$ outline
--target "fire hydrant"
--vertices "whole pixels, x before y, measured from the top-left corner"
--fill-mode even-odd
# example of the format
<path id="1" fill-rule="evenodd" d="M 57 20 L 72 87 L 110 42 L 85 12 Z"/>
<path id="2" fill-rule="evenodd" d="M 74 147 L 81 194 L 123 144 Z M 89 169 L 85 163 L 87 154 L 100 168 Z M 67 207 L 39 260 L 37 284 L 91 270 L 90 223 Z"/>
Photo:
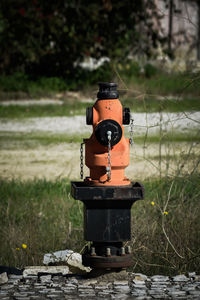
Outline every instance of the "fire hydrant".
<path id="1" fill-rule="evenodd" d="M 125 175 L 125 169 L 129 164 L 129 148 L 130 144 L 129 139 L 124 137 L 124 129 L 123 125 L 129 125 L 130 121 L 130 112 L 129 108 L 123 108 L 118 98 L 117 84 L 113 83 L 100 83 L 96 102 L 93 107 L 87 108 L 86 115 L 86 123 L 93 126 L 93 133 L 89 139 L 84 139 L 85 149 L 85 163 L 90 171 L 90 176 L 79 182 L 71 182 L 71 188 L 72 196 L 77 200 L 81 200 L 84 204 L 84 236 L 85 240 L 91 242 L 90 247 L 86 245 L 82 259 L 84 265 L 99 269 L 125 268 L 132 265 L 132 256 L 130 246 L 124 247 L 123 242 L 127 241 L 131 239 L 131 206 L 137 200 L 143 199 L 144 190 L 141 184 L 137 182 L 131 182 Z"/>

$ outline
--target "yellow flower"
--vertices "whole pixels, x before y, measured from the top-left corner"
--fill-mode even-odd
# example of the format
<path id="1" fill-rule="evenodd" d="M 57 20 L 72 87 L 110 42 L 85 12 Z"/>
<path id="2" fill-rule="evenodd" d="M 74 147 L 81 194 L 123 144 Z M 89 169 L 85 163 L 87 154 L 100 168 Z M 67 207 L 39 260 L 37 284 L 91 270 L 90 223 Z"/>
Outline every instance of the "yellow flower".
<path id="1" fill-rule="evenodd" d="M 15 249 L 18 251 L 21 249 L 18 247 Z"/>
<path id="2" fill-rule="evenodd" d="M 27 247 L 27 245 L 23 243 L 22 246 L 23 249 L 26 249 Z"/>
<path id="3" fill-rule="evenodd" d="M 120 64 L 118 64 L 118 69 L 121 70 L 122 70 L 122 65 Z"/>
<path id="4" fill-rule="evenodd" d="M 151 205 L 154 206 L 155 204 L 154 200 L 153 202 L 152 200 Z"/>
<path id="5" fill-rule="evenodd" d="M 168 215 L 168 212 L 166 211 L 163 212 L 164 215 Z"/>

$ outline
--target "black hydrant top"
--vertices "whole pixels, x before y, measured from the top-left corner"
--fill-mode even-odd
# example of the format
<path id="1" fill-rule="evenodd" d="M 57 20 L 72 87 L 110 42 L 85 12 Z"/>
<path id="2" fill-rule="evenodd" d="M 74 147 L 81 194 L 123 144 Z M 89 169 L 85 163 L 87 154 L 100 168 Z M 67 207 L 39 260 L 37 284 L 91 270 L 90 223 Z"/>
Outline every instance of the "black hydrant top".
<path id="1" fill-rule="evenodd" d="M 99 85 L 99 91 L 97 95 L 98 100 L 105 99 L 118 99 L 119 95 L 117 89 L 117 85 L 116 83 L 100 82 Z"/>

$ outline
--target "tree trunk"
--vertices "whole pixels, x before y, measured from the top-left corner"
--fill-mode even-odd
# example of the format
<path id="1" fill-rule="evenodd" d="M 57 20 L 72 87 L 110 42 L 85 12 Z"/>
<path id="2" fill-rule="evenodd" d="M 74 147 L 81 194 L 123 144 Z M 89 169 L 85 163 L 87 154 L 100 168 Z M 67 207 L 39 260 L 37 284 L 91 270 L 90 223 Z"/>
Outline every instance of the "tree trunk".
<path id="1" fill-rule="evenodd" d="M 171 57 L 172 55 L 172 42 L 173 26 L 173 0 L 169 0 L 169 21 L 168 36 L 168 52 Z"/>
<path id="2" fill-rule="evenodd" d="M 200 1 L 197 1 L 198 11 L 198 30 L 197 45 L 197 60 L 200 60 Z"/>

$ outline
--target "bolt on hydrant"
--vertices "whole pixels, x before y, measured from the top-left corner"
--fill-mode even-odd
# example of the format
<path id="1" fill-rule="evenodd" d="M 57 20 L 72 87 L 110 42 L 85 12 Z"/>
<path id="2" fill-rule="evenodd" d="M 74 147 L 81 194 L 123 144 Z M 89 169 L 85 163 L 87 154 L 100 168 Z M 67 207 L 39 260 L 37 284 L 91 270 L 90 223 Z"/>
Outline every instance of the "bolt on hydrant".
<path id="1" fill-rule="evenodd" d="M 143 199 L 143 188 L 141 184 L 137 182 L 131 182 L 125 175 L 125 169 L 129 164 L 129 152 L 130 140 L 124 136 L 124 125 L 130 125 L 130 112 L 129 108 L 123 108 L 118 98 L 117 84 L 113 83 L 99 83 L 99 91 L 97 95 L 97 100 L 93 107 L 87 108 L 86 115 L 86 123 L 93 126 L 93 133 L 89 139 L 84 139 L 85 149 L 85 163 L 90 171 L 90 176 L 85 178 L 84 181 L 71 183 L 71 191 L 74 198 L 84 203 L 84 236 L 85 240 L 90 242 L 90 247 L 86 246 L 82 256 L 83 264 L 92 268 L 101 269 L 116 269 L 125 268 L 132 265 L 131 246 L 124 247 L 123 243 L 131 239 L 131 206 L 137 200 Z M 83 176 L 83 162 L 81 158 L 81 173 Z M 83 147 L 80 152 L 83 154 Z"/>

